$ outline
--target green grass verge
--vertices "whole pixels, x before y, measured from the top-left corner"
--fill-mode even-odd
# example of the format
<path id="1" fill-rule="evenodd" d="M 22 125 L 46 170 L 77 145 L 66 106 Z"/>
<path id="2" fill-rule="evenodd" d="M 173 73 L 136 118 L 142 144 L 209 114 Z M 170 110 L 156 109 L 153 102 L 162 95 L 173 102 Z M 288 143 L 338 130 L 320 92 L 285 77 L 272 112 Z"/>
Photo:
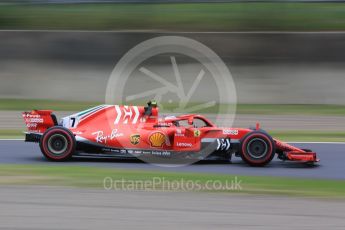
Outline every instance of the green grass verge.
<path id="1" fill-rule="evenodd" d="M 237 114 L 256 114 L 279 115 L 316 115 L 337 116 L 345 116 L 345 106 L 341 105 L 329 105 L 307 104 L 239 104 L 237 108 Z"/>
<path id="2" fill-rule="evenodd" d="M 0 139 L 23 139 L 24 137 L 24 130 L 12 130 L 0 129 Z"/>
<path id="3" fill-rule="evenodd" d="M 180 4 L 79 4 L 19 5 L 0 5 L 0 29 L 83 29 L 106 30 L 132 29 L 149 30 L 154 29 L 158 30 L 215 31 L 248 30 L 252 31 L 269 30 L 298 30 L 303 31 L 318 30 L 345 30 L 345 5 L 341 3 L 208 3 Z"/>
<path id="4" fill-rule="evenodd" d="M 238 104 L 236 112 L 238 114 L 255 114 L 278 115 L 316 115 L 339 116 L 345 116 L 345 105 L 328 105 L 306 104 Z M 30 99 L 0 99 L 0 110 L 30 111 L 33 109 L 45 109 L 57 111 L 81 111 L 94 106 L 104 103 L 105 102 L 91 102 L 69 101 L 48 100 Z M 171 112 L 178 105 L 173 103 L 171 104 L 167 103 L 162 105 L 164 109 L 160 112 Z M 214 107 L 213 107 L 198 111 L 200 113 L 215 113 Z M 225 105 L 219 105 L 219 113 L 225 113 L 229 106 Z M 197 103 L 188 103 L 189 107 L 192 106 L 197 105 Z M 147 102 L 138 102 L 137 104 L 145 105 Z"/>
<path id="5" fill-rule="evenodd" d="M 293 141 L 300 142 L 298 141 L 305 142 L 309 142 L 307 141 L 314 142 L 345 142 L 345 132 L 341 132 L 319 131 L 301 131 L 297 130 L 299 131 L 269 131 L 270 135 L 278 139 L 289 142 L 295 142 Z"/>
<path id="6" fill-rule="evenodd" d="M 184 190 L 182 184 L 186 185 L 187 182 L 197 184 L 204 189 L 190 189 L 194 191 L 221 192 L 229 193 L 252 194 L 263 194 L 282 195 L 327 198 L 345 198 L 345 181 L 313 179 L 304 179 L 277 177 L 249 176 L 241 176 L 218 174 L 189 173 L 156 171 L 136 170 L 120 169 L 102 168 L 79 166 L 33 165 L 0 165 L 0 185 L 41 185 L 104 188 L 104 178 L 111 177 L 109 181 L 124 180 L 126 185 L 130 186 L 134 182 L 139 184 L 146 181 L 156 181 L 154 185 L 146 184 L 146 190 L 169 190 L 169 183 L 179 182 L 182 191 Z M 212 188 L 213 182 L 223 185 L 229 184 L 236 179 L 238 183 L 237 189 L 221 189 L 217 187 Z M 143 189 L 138 185 L 139 190 Z M 108 182 L 108 187 L 112 184 Z M 206 186 L 208 182 L 210 186 Z"/>

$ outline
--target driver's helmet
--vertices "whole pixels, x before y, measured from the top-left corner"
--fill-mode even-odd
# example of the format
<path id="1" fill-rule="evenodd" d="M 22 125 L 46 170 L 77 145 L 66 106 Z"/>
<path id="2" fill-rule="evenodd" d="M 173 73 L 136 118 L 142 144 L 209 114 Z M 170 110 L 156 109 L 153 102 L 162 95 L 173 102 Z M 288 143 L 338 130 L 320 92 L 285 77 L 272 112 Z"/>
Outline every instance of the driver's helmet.
<path id="1" fill-rule="evenodd" d="M 156 101 L 152 101 L 151 104 L 152 107 L 156 108 L 158 106 Z"/>
<path id="2" fill-rule="evenodd" d="M 154 100 L 148 102 L 148 106 L 152 106 L 150 107 L 156 108 L 157 106 L 157 102 Z"/>

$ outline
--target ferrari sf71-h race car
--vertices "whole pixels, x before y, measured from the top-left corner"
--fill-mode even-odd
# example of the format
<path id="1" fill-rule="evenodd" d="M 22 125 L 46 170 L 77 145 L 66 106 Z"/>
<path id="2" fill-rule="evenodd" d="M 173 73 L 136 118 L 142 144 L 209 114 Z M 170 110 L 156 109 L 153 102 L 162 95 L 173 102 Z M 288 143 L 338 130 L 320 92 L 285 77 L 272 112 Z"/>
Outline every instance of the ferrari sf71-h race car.
<path id="1" fill-rule="evenodd" d="M 50 160 L 57 161 L 65 161 L 76 155 L 89 156 L 109 156 L 121 158 L 131 158 L 164 160 L 179 159 L 203 160 L 208 159 L 219 159 L 230 160 L 232 155 L 239 156 L 247 163 L 252 166 L 263 166 L 267 164 L 277 155 L 279 159 L 286 161 L 294 161 L 310 163 L 318 161 L 316 153 L 306 149 L 300 149 L 273 138 L 266 132 L 260 129 L 259 125 L 254 128 L 222 128 L 218 127 L 205 117 L 200 115 L 191 114 L 179 116 L 158 117 L 158 107 L 153 103 L 149 103 L 146 107 L 140 106 L 101 105 L 63 118 L 59 123 L 51 110 L 34 110 L 22 114 L 28 129 L 25 141 L 30 142 L 38 142 L 43 155 Z"/>

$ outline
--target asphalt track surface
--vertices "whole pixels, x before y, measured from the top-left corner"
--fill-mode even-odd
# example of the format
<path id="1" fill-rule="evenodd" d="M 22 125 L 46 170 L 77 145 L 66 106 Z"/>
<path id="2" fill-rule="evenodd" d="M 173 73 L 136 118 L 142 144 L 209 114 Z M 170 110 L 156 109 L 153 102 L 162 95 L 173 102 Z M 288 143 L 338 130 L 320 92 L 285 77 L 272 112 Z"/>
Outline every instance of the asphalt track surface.
<path id="1" fill-rule="evenodd" d="M 292 229 L 320 230 L 329 229 L 342 230 L 345 226 L 345 206 L 343 201 L 302 199 L 289 197 L 267 196 L 245 196 L 230 194 L 214 194 L 179 192 L 131 192 L 108 190 L 103 190 L 36 187 L 20 187 L 0 187 L 0 225 L 1 229 L 43 229 L 47 230 L 84 229 L 178 229 L 243 229 L 248 230 L 253 229 L 268 230 L 279 229 L 283 230 Z"/>
<path id="2" fill-rule="evenodd" d="M 240 158 L 233 157 L 232 162 L 202 162 L 187 166 L 173 167 L 163 167 L 137 161 L 133 160 L 121 160 L 98 158 L 75 158 L 68 162 L 51 162 L 46 160 L 42 155 L 37 144 L 33 143 L 26 143 L 20 140 L 0 140 L 0 164 L 31 164 L 62 165 L 69 166 L 77 165 L 114 168 L 133 169 L 153 170 L 204 173 L 215 173 L 239 175 L 281 176 L 307 178 L 315 178 L 334 179 L 345 180 L 345 175 L 342 170 L 345 164 L 345 144 L 341 143 L 296 143 L 295 146 L 312 149 L 317 152 L 318 156 L 322 161 L 313 166 L 308 166 L 300 163 L 284 162 L 278 159 L 274 159 L 269 165 L 263 168 L 250 167 L 242 162 Z"/>

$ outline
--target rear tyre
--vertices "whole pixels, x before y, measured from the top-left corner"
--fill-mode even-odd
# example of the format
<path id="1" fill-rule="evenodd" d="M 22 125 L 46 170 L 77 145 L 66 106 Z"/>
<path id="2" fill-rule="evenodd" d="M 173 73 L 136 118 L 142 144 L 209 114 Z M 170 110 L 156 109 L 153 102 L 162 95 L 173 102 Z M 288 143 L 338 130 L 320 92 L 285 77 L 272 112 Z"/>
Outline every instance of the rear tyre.
<path id="1" fill-rule="evenodd" d="M 74 153 L 76 149 L 76 141 L 73 133 L 69 130 L 63 127 L 54 126 L 54 127 L 48 129 L 43 135 L 40 141 L 40 145 L 41 151 L 46 158 L 53 161 L 65 161 L 70 159 Z"/>
<path id="2" fill-rule="evenodd" d="M 264 132 L 260 131 L 253 131 L 245 136 L 241 141 L 241 150 L 240 155 L 243 160 L 248 164 L 252 166 L 263 166 L 271 162 L 274 157 L 275 153 L 275 145 L 274 141 L 271 136 Z"/>

